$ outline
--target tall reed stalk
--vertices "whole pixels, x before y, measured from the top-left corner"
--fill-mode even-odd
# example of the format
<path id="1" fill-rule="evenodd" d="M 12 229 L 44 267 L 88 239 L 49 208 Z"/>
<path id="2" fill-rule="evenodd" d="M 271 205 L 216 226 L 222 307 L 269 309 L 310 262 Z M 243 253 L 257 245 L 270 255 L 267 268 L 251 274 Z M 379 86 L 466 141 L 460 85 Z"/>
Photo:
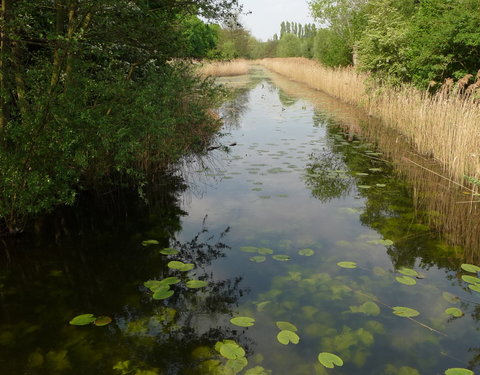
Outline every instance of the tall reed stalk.
<path id="1" fill-rule="evenodd" d="M 408 85 L 397 88 L 371 85 L 368 75 L 358 72 L 352 67 L 334 69 L 325 67 L 314 61 L 303 58 L 276 58 L 259 60 L 258 63 L 275 72 L 327 93 L 345 102 L 361 107 L 371 115 L 379 118 L 388 126 L 400 131 L 415 147 L 420 153 L 433 157 L 441 164 L 449 177 L 459 182 L 464 181 L 466 175 L 469 181 L 480 181 L 480 104 L 462 96 L 451 93 L 447 90 L 441 90 L 433 95 Z"/>
<path id="2" fill-rule="evenodd" d="M 217 77 L 224 76 L 232 76 L 248 74 L 250 69 L 250 64 L 246 60 L 240 59 L 235 60 L 227 61 L 219 61 L 209 62 L 202 65 L 199 69 L 199 73 L 204 76 L 213 76 Z"/>

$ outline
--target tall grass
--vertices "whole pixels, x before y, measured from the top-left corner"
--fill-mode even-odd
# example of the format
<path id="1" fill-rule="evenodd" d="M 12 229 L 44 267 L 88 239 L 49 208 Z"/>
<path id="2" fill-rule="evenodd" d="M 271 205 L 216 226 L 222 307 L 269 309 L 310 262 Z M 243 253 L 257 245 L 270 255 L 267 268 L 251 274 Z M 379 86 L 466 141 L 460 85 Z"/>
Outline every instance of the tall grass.
<path id="1" fill-rule="evenodd" d="M 271 70 L 316 89 L 321 90 L 343 101 L 360 107 L 367 111 L 369 115 L 377 117 L 387 125 L 397 130 L 406 137 L 420 153 L 430 156 L 440 162 L 448 176 L 461 183 L 467 176 L 480 181 L 480 105 L 459 95 L 448 94 L 444 89 L 433 95 L 407 85 L 399 88 L 385 87 L 376 87 L 371 84 L 368 75 L 357 72 L 354 68 L 327 68 L 311 60 L 300 58 L 276 58 L 257 61 L 262 65 Z"/>
<path id="2" fill-rule="evenodd" d="M 228 61 L 219 61 L 209 62 L 202 65 L 199 69 L 199 73 L 204 76 L 213 76 L 217 77 L 224 76 L 232 76 L 248 74 L 251 66 L 248 61 L 241 59 L 236 60 Z"/>

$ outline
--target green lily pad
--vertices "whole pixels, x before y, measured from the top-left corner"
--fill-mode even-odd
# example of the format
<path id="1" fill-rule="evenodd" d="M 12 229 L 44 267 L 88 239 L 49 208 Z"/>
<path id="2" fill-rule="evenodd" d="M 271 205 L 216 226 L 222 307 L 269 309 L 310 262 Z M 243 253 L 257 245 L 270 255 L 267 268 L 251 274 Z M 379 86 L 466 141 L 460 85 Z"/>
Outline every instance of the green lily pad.
<path id="1" fill-rule="evenodd" d="M 258 248 L 258 253 L 261 255 L 270 255 L 274 253 L 275 252 L 271 249 L 267 248 Z"/>
<path id="2" fill-rule="evenodd" d="M 461 268 L 465 271 L 473 273 L 477 273 L 480 272 L 480 267 L 472 264 L 468 264 L 466 263 L 461 265 Z"/>
<path id="3" fill-rule="evenodd" d="M 70 320 L 69 324 L 74 325 L 80 326 L 87 325 L 94 322 L 96 319 L 94 315 L 92 314 L 83 314 L 75 317 L 71 320 Z"/>
<path id="4" fill-rule="evenodd" d="M 188 271 L 192 270 L 195 267 L 194 264 L 188 263 L 184 263 L 180 261 L 170 261 L 167 265 L 169 268 L 174 269 L 185 272 Z"/>
<path id="5" fill-rule="evenodd" d="M 228 359 L 234 360 L 245 356 L 245 352 L 243 348 L 238 345 L 237 343 L 232 342 L 228 342 L 220 346 L 220 354 L 224 357 Z"/>
<path id="6" fill-rule="evenodd" d="M 243 370 L 248 364 L 248 360 L 244 357 L 239 357 L 241 358 L 231 359 L 227 360 L 226 365 L 225 363 L 225 368 L 232 371 L 231 373 L 233 374 L 237 374 Z"/>
<path id="7" fill-rule="evenodd" d="M 480 292 L 480 284 L 469 284 L 468 287 L 472 290 L 477 291 L 475 292 Z"/>
<path id="8" fill-rule="evenodd" d="M 156 240 L 145 240 L 141 242 L 142 246 L 146 246 L 157 245 L 160 243 Z"/>
<path id="9" fill-rule="evenodd" d="M 464 314 L 460 309 L 453 307 L 449 308 L 448 307 L 445 311 L 445 313 L 454 317 L 460 317 L 464 315 Z"/>
<path id="10" fill-rule="evenodd" d="M 289 330 L 283 330 L 278 333 L 277 338 L 277 339 L 280 343 L 284 345 L 288 345 L 290 343 L 294 344 L 298 344 L 300 340 L 300 338 L 296 333 Z"/>
<path id="11" fill-rule="evenodd" d="M 470 284 L 480 284 L 480 279 L 477 277 L 472 276 L 468 275 L 462 275 L 462 280 Z"/>
<path id="12" fill-rule="evenodd" d="M 333 368 L 336 366 L 343 366 L 343 360 L 338 356 L 334 354 L 326 352 L 323 352 L 318 355 L 318 361 L 324 366 L 328 368 Z"/>
<path id="13" fill-rule="evenodd" d="M 304 256 L 311 256 L 315 254 L 313 253 L 315 253 L 313 249 L 305 248 L 307 249 L 302 249 L 298 251 L 298 254 Z"/>
<path id="14" fill-rule="evenodd" d="M 111 323 L 112 322 L 112 318 L 108 316 L 103 316 L 96 318 L 94 322 L 94 325 L 97 326 L 102 327 L 100 326 L 105 326 Z"/>
<path id="15" fill-rule="evenodd" d="M 255 253 L 259 250 L 258 249 L 257 247 L 249 246 L 242 246 L 244 247 L 240 247 L 240 250 L 244 252 L 251 253 Z"/>
<path id="16" fill-rule="evenodd" d="M 241 317 L 237 317 L 230 319 L 230 322 L 235 325 L 241 327 L 249 327 L 254 325 L 255 321 L 255 319 L 250 317 L 245 317 L 239 316 Z"/>
<path id="17" fill-rule="evenodd" d="M 187 288 L 196 289 L 206 287 L 208 284 L 208 282 L 201 280 L 188 280 L 186 283 Z"/>
<path id="18" fill-rule="evenodd" d="M 174 291 L 168 288 L 168 285 L 167 288 L 164 288 L 156 290 L 153 295 L 152 298 L 156 300 L 161 300 L 166 299 L 170 297 L 174 294 Z"/>
<path id="19" fill-rule="evenodd" d="M 450 368 L 445 371 L 445 375 L 474 375 L 474 372 L 470 370 L 463 368 Z"/>
<path id="20" fill-rule="evenodd" d="M 181 281 L 179 278 L 175 277 L 169 277 L 162 280 L 149 280 L 144 283 L 144 286 L 151 290 L 153 292 L 154 292 L 159 289 L 168 289 L 170 284 L 171 285 L 176 284 L 180 282 Z"/>
<path id="21" fill-rule="evenodd" d="M 357 187 L 360 189 L 369 189 L 372 187 L 369 185 L 358 185 Z"/>
<path id="22" fill-rule="evenodd" d="M 408 276 L 399 276 L 395 278 L 400 283 L 411 286 L 416 284 L 416 280 Z"/>
<path id="23" fill-rule="evenodd" d="M 448 292 L 444 292 L 443 291 L 442 296 L 447 302 L 452 303 L 457 303 L 459 301 L 459 297 L 454 295 L 454 294 Z"/>
<path id="24" fill-rule="evenodd" d="M 398 270 L 399 274 L 400 273 L 407 276 L 416 277 L 418 276 L 418 272 L 412 269 L 403 267 Z"/>
<path id="25" fill-rule="evenodd" d="M 297 327 L 291 323 L 286 321 L 278 321 L 277 320 L 276 325 L 280 330 L 286 330 L 290 331 L 295 332 L 297 331 Z"/>
<path id="26" fill-rule="evenodd" d="M 255 257 L 250 257 L 249 260 L 257 263 L 261 263 L 265 261 L 266 259 L 266 257 L 264 256 L 253 256 Z"/>
<path id="27" fill-rule="evenodd" d="M 386 240 L 378 240 L 377 243 L 380 244 L 387 246 L 390 246 L 394 244 L 394 242 L 393 241 L 389 239 L 384 239 Z"/>
<path id="28" fill-rule="evenodd" d="M 180 251 L 176 249 L 172 248 L 165 248 L 161 250 L 160 249 L 160 253 L 164 255 L 175 255 L 179 253 Z"/>
<path id="29" fill-rule="evenodd" d="M 352 269 L 357 268 L 357 264 L 356 262 L 346 261 L 342 261 L 337 263 L 338 266 L 343 268 Z"/>
<path id="30" fill-rule="evenodd" d="M 278 254 L 280 255 L 273 255 L 272 258 L 278 261 L 288 261 L 292 258 L 290 256 L 286 255 L 282 255 Z"/>
<path id="31" fill-rule="evenodd" d="M 393 313 L 398 316 L 408 318 L 420 315 L 420 313 L 416 310 L 411 308 L 398 306 L 397 307 L 393 307 Z"/>

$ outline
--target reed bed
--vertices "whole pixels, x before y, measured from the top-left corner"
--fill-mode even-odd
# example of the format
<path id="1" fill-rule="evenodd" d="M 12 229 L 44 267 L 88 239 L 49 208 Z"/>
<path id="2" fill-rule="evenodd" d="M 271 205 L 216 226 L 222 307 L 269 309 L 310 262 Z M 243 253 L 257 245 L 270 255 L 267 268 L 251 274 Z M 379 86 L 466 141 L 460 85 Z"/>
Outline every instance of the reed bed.
<path id="1" fill-rule="evenodd" d="M 212 76 L 216 77 L 227 76 L 232 76 L 248 74 L 251 66 L 247 60 L 237 59 L 238 60 L 224 61 L 216 61 L 203 64 L 199 69 L 200 74 L 204 76 Z"/>
<path id="2" fill-rule="evenodd" d="M 406 137 L 420 153 L 432 157 L 440 163 L 448 176 L 455 181 L 463 183 L 466 175 L 468 182 L 473 183 L 476 192 L 480 186 L 480 104 L 472 100 L 472 88 L 468 97 L 459 94 L 459 81 L 457 85 L 443 88 L 433 95 L 410 86 L 398 88 L 371 86 L 368 75 L 360 73 L 351 67 L 334 69 L 325 67 L 314 61 L 303 58 L 276 58 L 259 60 L 258 63 L 275 72 L 324 92 L 350 104 L 358 106 L 367 111 L 369 115 L 379 118 L 387 125 L 397 130 Z M 480 81 L 477 76 L 477 82 L 469 87 L 477 85 Z M 464 89 L 462 93 L 467 93 L 469 89 Z"/>

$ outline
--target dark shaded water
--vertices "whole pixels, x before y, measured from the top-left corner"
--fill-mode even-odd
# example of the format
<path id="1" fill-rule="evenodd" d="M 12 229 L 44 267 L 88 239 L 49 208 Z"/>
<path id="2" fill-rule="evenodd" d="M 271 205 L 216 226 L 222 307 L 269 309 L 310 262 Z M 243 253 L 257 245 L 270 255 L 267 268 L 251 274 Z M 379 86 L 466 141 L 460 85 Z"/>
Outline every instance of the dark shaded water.
<path id="1" fill-rule="evenodd" d="M 331 116 L 332 111 L 287 95 L 259 71 L 222 110 L 228 122 L 222 144 L 238 143 L 227 152 L 216 150 L 208 161 L 189 164 L 191 185 L 187 191 L 176 181 L 163 185 L 152 196 L 149 208 L 130 196 L 109 203 L 100 198 L 102 208 L 87 214 L 69 215 L 43 231 L 57 233 L 56 241 L 31 236 L 5 246 L 0 271 L 0 374 L 268 374 L 422 375 L 439 374 L 454 366 L 479 370 L 480 352 L 479 336 L 480 294 L 470 289 L 460 275 L 474 275 L 460 270 L 463 249 L 445 244 L 429 226 L 433 213 L 414 206 L 412 188 L 393 169 L 376 146 L 344 132 Z M 175 294 L 165 300 L 154 300 L 143 282 L 175 276 L 182 280 L 171 287 Z M 214 349 L 216 343 L 230 339 L 245 349 L 247 360 L 229 361 Z M 105 327 L 68 325 L 73 316 L 87 313 L 112 316 L 113 322 Z M 287 321 L 296 326 L 299 343 L 284 345 L 277 341 L 277 321 Z M 316 359 L 320 352 L 331 352 L 343 358 L 344 366 L 326 370 Z M 392 314 L 396 306 L 413 308 L 421 314 L 411 319 Z M 244 329 L 229 322 L 236 315 L 255 318 L 254 325 Z M 173 259 L 194 264 L 194 270 L 183 272 L 166 266 Z M 419 273 L 411 278 L 416 285 L 406 285 L 396 280 L 413 269 Z M 191 279 L 206 281 L 207 286 L 196 289 L 186 287 Z M 457 319 L 444 312 L 454 306 L 466 314 Z M 169 246 L 180 251 L 177 255 L 163 255 L 158 251 Z M 344 261 L 355 262 L 357 267 L 349 270 L 336 265 Z M 142 240 L 157 239 L 158 245 L 142 246 Z"/>

